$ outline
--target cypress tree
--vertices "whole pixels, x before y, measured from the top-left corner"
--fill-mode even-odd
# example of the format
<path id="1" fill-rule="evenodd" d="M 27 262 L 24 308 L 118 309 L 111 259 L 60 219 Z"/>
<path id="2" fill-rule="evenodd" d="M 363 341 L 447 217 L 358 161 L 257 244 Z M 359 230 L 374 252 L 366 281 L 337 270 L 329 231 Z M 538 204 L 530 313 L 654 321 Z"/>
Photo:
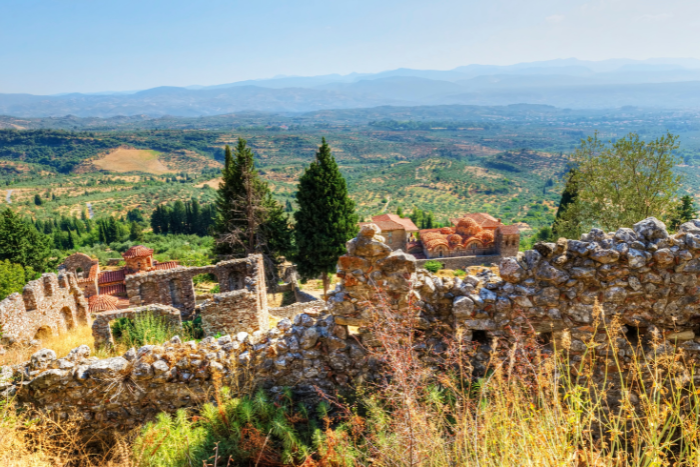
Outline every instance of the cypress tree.
<path id="1" fill-rule="evenodd" d="M 187 219 L 185 206 L 182 201 L 178 200 L 173 204 L 173 208 L 170 212 L 169 221 L 170 233 L 180 234 L 185 233 Z"/>
<path id="2" fill-rule="evenodd" d="M 316 158 L 305 171 L 299 181 L 297 196 L 298 210 L 295 214 L 295 235 L 297 250 L 296 261 L 299 272 L 303 278 L 310 278 L 322 275 L 325 294 L 328 289 L 328 273 L 335 270 L 338 258 L 345 253 L 345 243 L 358 232 L 358 218 L 355 212 L 355 203 L 349 198 L 346 182 L 339 170 L 330 148 L 323 137 L 321 146 L 316 154 Z"/>
<path id="3" fill-rule="evenodd" d="M 75 249 L 75 243 L 72 231 L 69 230 L 67 236 L 66 249 L 71 250 Z"/>
<path id="4" fill-rule="evenodd" d="M 573 208 L 578 199 L 578 188 L 575 179 L 576 172 L 574 168 L 571 168 L 568 174 L 567 182 L 561 197 L 555 219 L 552 225 L 552 238 L 566 236 L 575 237 L 580 229 L 580 223 L 576 217 Z"/>

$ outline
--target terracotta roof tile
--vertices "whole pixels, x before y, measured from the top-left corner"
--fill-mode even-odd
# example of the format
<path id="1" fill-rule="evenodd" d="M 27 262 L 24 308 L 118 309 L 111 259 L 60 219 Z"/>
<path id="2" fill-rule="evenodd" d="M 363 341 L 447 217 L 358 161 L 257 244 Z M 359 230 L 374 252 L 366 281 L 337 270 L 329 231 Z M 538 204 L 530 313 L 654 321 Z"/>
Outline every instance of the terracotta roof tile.
<path id="1" fill-rule="evenodd" d="M 372 217 L 373 222 L 382 221 L 389 221 L 398 224 L 404 228 L 408 232 L 417 232 L 419 229 L 415 225 L 411 219 L 407 218 L 402 218 L 395 214 L 386 214 L 382 215 Z"/>
<path id="2" fill-rule="evenodd" d="M 114 282 L 124 282 L 125 278 L 125 270 L 123 269 L 113 271 L 106 271 L 99 274 L 98 280 L 98 284 L 102 284 Z"/>
<path id="3" fill-rule="evenodd" d="M 123 259 L 131 259 L 139 257 L 145 257 L 153 255 L 153 250 L 146 247 L 142 245 L 137 245 L 132 247 L 122 254 Z"/>
<path id="4" fill-rule="evenodd" d="M 504 225 L 506 226 L 501 226 L 500 229 L 501 234 L 510 235 L 515 234 L 519 234 L 520 230 L 518 226 L 514 225 Z"/>
<path id="5" fill-rule="evenodd" d="M 99 287 L 99 295 L 109 295 L 118 296 L 120 295 L 125 296 L 127 295 L 126 286 L 125 284 L 115 284 Z"/>
<path id="6" fill-rule="evenodd" d="M 94 295 L 88 299 L 89 311 L 92 312 L 96 312 L 113 311 L 118 309 L 117 305 L 120 300 L 115 297 L 110 295 Z"/>
<path id="7" fill-rule="evenodd" d="M 167 261 L 169 262 L 158 263 L 153 266 L 154 271 L 155 270 L 166 270 L 175 268 L 179 266 L 179 263 L 176 261 Z"/>

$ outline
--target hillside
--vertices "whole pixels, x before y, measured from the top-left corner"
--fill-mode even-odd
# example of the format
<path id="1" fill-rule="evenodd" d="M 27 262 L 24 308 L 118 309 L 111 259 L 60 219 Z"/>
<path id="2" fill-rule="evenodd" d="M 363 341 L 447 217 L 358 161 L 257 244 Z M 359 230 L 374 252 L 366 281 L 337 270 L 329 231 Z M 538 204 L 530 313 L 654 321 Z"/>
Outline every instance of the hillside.
<path id="1" fill-rule="evenodd" d="M 162 118 L 134 117 L 114 119 L 76 118 L 40 119 L 0 118 L 3 126 L 34 128 L 25 130 L 0 130 L 0 184 L 11 191 L 10 198 L 16 208 L 36 217 L 82 212 L 90 202 L 96 217 L 123 213 L 138 206 L 148 214 L 158 203 L 195 197 L 204 202 L 212 200 L 225 145 L 244 137 L 256 153 L 259 172 L 269 181 L 276 197 L 289 208 L 294 209 L 296 184 L 304 166 L 310 162 L 323 136 L 328 140 L 346 178 L 362 219 L 384 212 L 420 210 L 433 211 L 439 223 L 467 211 L 486 211 L 509 222 L 523 221 L 534 227 L 551 223 L 559 197 L 562 176 L 566 171 L 566 155 L 575 149 L 582 138 L 598 130 L 602 139 L 617 138 L 631 131 L 638 131 L 643 139 L 651 139 L 669 130 L 680 135 L 682 164 L 676 169 L 687 176 L 683 190 L 694 195 L 700 191 L 700 115 L 691 111 L 665 111 L 629 108 L 607 113 L 599 111 L 574 111 L 546 106 L 521 105 L 496 107 L 460 106 L 430 107 L 382 107 L 370 109 L 322 111 L 297 115 L 252 113 L 193 119 L 170 117 Z M 40 209 L 31 202 L 38 192 L 48 200 Z M 75 126 L 79 131 L 65 131 Z"/>

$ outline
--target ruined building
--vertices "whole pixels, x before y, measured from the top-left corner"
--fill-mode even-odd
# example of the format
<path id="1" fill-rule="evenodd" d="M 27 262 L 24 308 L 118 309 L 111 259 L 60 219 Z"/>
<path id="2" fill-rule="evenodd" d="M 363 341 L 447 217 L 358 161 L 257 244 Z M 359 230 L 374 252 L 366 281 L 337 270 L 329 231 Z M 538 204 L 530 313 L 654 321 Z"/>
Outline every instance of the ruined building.
<path id="1" fill-rule="evenodd" d="M 395 214 L 383 214 L 385 215 L 373 216 L 371 222 L 361 222 L 360 226 L 371 224 L 377 225 L 381 230 L 387 245 L 394 250 L 398 250 L 407 251 L 408 245 L 415 240 L 413 236 L 420 231 L 410 218 L 402 218 Z"/>
<path id="2" fill-rule="evenodd" d="M 520 236 L 519 230 L 516 226 L 504 225 L 501 221 L 486 213 L 470 213 L 456 219 L 451 219 L 452 227 L 419 230 L 419 240 L 408 244 L 406 251 L 421 259 L 437 259 L 454 258 L 449 264 L 457 267 L 462 267 L 483 262 L 489 262 L 498 263 L 501 258 L 517 254 L 519 246 Z M 463 258 L 462 262 L 457 258 Z"/>
<path id="3" fill-rule="evenodd" d="M 169 270 L 178 266 L 177 261 L 172 261 L 160 263 L 153 259 L 153 250 L 141 245 L 137 245 L 124 252 L 122 256 L 126 263 L 125 267 L 115 270 L 101 271 L 98 261 L 81 252 L 69 256 L 59 268 L 72 273 L 77 277 L 78 283 L 89 303 L 91 312 L 108 311 L 127 308 L 130 304 L 127 293 L 126 284 L 126 276 L 161 270 Z M 113 298 L 97 298 L 102 296 L 109 296 Z"/>
<path id="4" fill-rule="evenodd" d="M 0 302 L 0 343 L 20 343 L 62 333 L 78 325 L 90 323 L 90 315 L 88 309 L 88 304 L 73 274 L 44 274 L 41 278 L 27 283 L 21 293 L 14 293 Z"/>

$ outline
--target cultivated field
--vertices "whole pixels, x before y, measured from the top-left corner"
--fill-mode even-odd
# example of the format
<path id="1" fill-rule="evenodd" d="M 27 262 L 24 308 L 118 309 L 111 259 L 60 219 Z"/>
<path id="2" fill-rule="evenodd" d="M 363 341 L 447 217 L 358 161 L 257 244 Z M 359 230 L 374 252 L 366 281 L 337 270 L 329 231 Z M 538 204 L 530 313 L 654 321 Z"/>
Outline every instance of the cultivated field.
<path id="1" fill-rule="evenodd" d="M 163 164 L 159 158 L 160 153 L 152 150 L 146 150 L 122 148 L 117 148 L 98 160 L 91 162 L 98 168 L 112 172 L 142 172 L 157 175 L 161 175 L 172 171 L 168 167 Z"/>

